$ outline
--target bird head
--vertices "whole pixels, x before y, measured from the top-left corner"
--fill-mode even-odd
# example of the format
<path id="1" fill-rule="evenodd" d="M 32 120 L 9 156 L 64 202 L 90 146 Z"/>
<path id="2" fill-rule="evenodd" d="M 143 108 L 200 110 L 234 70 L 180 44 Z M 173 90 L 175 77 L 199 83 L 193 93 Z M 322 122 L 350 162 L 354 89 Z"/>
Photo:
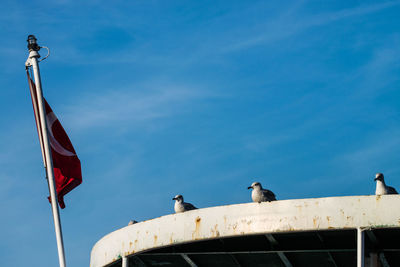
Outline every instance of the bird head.
<path id="1" fill-rule="evenodd" d="M 130 225 L 138 223 L 136 220 L 132 220 L 127 224 Z"/>
<path id="2" fill-rule="evenodd" d="M 253 182 L 251 186 L 248 187 L 248 189 L 252 189 L 250 188 L 255 189 L 262 189 L 261 183 L 257 182 Z"/>
<path id="3" fill-rule="evenodd" d="M 178 202 L 183 202 L 183 196 L 181 195 L 177 195 L 171 200 L 176 200 Z"/>
<path id="4" fill-rule="evenodd" d="M 383 183 L 384 179 L 384 175 L 381 173 L 377 173 L 375 178 L 374 181 L 382 181 Z"/>

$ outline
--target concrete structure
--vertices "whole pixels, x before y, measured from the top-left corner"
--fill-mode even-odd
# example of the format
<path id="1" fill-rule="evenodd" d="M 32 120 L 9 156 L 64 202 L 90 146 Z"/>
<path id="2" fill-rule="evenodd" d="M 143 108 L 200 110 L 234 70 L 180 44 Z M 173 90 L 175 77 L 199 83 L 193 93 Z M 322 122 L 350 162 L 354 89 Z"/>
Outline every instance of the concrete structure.
<path id="1" fill-rule="evenodd" d="M 400 238 L 400 207 L 400 195 L 374 196 L 358 196 L 287 200 L 259 203 L 249 203 L 205 208 L 178 214 L 173 214 L 127 226 L 111 233 L 99 240 L 92 249 L 90 267 L 115 266 L 128 266 L 214 266 L 211 260 L 215 258 L 216 266 L 319 266 L 311 263 L 318 261 L 327 266 L 354 266 L 358 256 L 358 266 L 363 266 L 365 258 L 367 266 L 395 266 L 400 260 Z M 364 237 L 368 244 L 364 258 Z"/>

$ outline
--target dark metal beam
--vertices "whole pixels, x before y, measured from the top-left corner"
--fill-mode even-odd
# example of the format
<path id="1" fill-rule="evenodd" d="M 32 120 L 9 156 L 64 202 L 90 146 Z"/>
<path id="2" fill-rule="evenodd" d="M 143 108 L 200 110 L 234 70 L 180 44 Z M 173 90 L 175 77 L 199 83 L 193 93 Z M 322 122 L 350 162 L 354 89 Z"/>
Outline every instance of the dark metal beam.
<path id="1" fill-rule="evenodd" d="M 234 262 L 236 265 L 236 266 L 241 267 L 241 265 L 235 256 L 236 255 L 230 254 L 229 254 L 231 258 Z M 218 239 L 222 244 L 224 248 L 224 250 L 226 250 L 225 243 L 223 239 Z"/>
<path id="2" fill-rule="evenodd" d="M 285 267 L 293 267 L 293 266 L 289 260 L 284 253 L 285 252 L 276 252 L 279 257 L 283 263 L 284 263 Z M 269 242 L 271 243 L 273 249 L 279 245 L 277 241 L 273 236 L 272 234 L 267 234 L 265 235 Z"/>
<path id="3" fill-rule="evenodd" d="M 146 267 L 146 265 L 138 255 L 132 255 L 134 256 L 129 256 L 128 259 L 128 265 L 129 267 L 129 263 L 131 260 L 135 261 L 136 264 L 140 267 Z"/>
<path id="4" fill-rule="evenodd" d="M 372 230 L 367 230 L 365 231 L 368 237 L 371 241 L 374 247 L 379 247 L 379 242 L 376 236 L 373 232 Z M 382 250 L 378 250 L 379 252 L 379 259 L 382 265 L 382 267 L 390 267 L 390 265 L 387 260 L 385 256 L 383 251 Z"/>
<path id="5" fill-rule="evenodd" d="M 339 267 L 338 266 L 335 261 L 331 253 L 328 250 L 327 254 L 328 253 L 329 260 L 332 262 L 335 267 Z M 325 243 L 321 235 L 317 232 L 316 233 L 317 236 L 321 242 L 323 246 L 323 248 L 326 248 Z"/>
<path id="6" fill-rule="evenodd" d="M 381 253 L 379 253 L 379 258 L 381 262 L 382 266 L 383 267 L 390 267 L 390 265 L 387 260 L 383 252 Z"/>
<path id="7" fill-rule="evenodd" d="M 285 253 L 325 253 L 329 251 L 330 252 L 354 252 L 357 250 L 355 249 L 311 249 L 309 250 L 279 250 L 257 251 L 243 251 L 221 252 L 185 252 L 185 254 L 189 256 L 192 255 L 218 255 L 235 254 L 233 255 L 240 254 L 264 254 Z M 145 253 L 141 255 L 150 256 L 175 255 L 180 255 L 183 253 L 177 253 L 171 252 L 173 253 Z M 400 249 L 391 249 L 389 250 L 383 250 L 385 251 L 400 252 Z"/>
<path id="8" fill-rule="evenodd" d="M 197 266 L 193 261 L 187 254 L 183 253 L 180 254 L 187 263 L 192 267 L 197 267 Z"/>

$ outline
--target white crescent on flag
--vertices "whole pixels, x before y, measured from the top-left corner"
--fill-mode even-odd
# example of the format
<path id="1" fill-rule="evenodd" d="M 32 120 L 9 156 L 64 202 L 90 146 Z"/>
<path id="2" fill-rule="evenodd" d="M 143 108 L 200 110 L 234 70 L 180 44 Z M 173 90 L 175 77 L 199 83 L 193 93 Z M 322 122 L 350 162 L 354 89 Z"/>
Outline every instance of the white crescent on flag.
<path id="1" fill-rule="evenodd" d="M 58 120 L 54 113 L 52 112 L 51 112 L 46 115 L 47 127 L 49 135 L 50 143 L 51 147 L 58 153 L 64 156 L 75 156 L 76 154 L 64 148 L 56 139 L 53 134 L 52 125 L 53 127 L 54 122 Z"/>

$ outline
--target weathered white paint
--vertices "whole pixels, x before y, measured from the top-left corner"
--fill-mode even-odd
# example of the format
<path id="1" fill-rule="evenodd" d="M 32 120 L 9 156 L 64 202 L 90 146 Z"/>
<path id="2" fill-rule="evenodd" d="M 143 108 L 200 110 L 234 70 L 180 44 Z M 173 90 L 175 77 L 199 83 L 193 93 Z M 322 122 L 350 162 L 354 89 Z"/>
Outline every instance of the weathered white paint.
<path id="1" fill-rule="evenodd" d="M 92 249 L 90 267 L 100 267 L 110 263 L 122 257 L 148 250 L 176 244 L 220 237 L 228 237 L 241 235 L 274 233 L 279 232 L 337 229 L 377 228 L 400 227 L 400 195 L 392 195 L 374 196 L 357 196 L 285 200 L 270 202 L 240 204 L 207 208 L 169 215 L 131 225 L 110 233 L 97 242 Z"/>

